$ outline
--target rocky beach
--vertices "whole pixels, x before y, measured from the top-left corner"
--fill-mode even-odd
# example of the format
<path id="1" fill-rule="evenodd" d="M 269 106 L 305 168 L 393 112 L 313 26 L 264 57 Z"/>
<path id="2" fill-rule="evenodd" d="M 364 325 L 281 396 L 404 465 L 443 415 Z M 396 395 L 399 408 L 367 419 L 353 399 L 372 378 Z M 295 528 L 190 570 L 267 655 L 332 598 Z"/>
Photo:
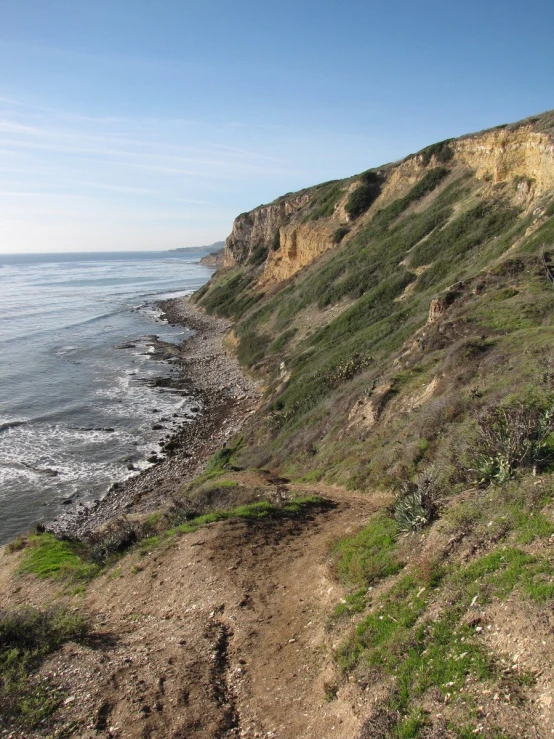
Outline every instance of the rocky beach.
<path id="1" fill-rule="evenodd" d="M 158 451 L 153 451 L 150 459 L 155 464 L 137 475 L 113 484 L 104 496 L 89 504 L 79 503 L 78 507 L 39 527 L 61 536 L 81 538 L 113 519 L 123 515 L 149 512 L 169 502 L 184 484 L 202 471 L 208 458 L 239 431 L 246 418 L 254 412 L 260 393 L 259 384 L 244 374 L 233 352 L 225 350 L 224 339 L 231 326 L 231 321 L 209 316 L 193 305 L 187 296 L 158 302 L 163 320 L 175 325 L 181 325 L 194 333 L 179 345 L 158 341 L 155 345 L 154 359 L 173 362 L 176 368 L 173 377 L 160 380 L 160 386 L 169 387 L 175 392 L 183 391 L 194 400 L 189 419 L 164 439 Z"/>

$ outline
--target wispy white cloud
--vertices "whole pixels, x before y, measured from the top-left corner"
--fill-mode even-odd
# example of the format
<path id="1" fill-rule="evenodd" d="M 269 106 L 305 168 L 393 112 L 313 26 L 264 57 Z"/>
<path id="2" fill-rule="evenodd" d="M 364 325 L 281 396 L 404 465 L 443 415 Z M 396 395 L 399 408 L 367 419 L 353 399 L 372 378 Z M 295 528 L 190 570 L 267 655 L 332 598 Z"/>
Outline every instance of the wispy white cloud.
<path id="1" fill-rule="evenodd" d="M 28 191 L 0 190 L 0 197 L 4 197 L 8 198 L 12 197 L 19 198 L 44 198 L 64 200 L 85 200 L 88 198 L 83 195 L 63 193 L 36 191 Z"/>
<path id="2" fill-rule="evenodd" d="M 133 118 L 108 115 L 94 116 L 5 95 L 0 97 L 0 222 L 15 221 L 27 223 L 0 234 L 0 251 L 34 248 L 52 248 L 53 240 L 60 239 L 55 248 L 89 248 L 92 233 L 108 248 L 105 238 L 110 227 L 120 235 L 112 242 L 120 249 L 125 231 L 135 244 L 137 237 L 144 248 L 149 237 L 154 248 L 194 244 L 191 234 L 200 232 L 205 225 L 215 231 L 214 238 L 223 238 L 231 228 L 233 216 L 249 203 L 239 198 L 255 182 L 273 183 L 303 177 L 300 167 L 291 166 L 292 158 L 285 149 L 268 148 L 265 140 L 250 136 L 247 126 L 208 123 L 186 118 Z M 257 192 L 250 197 L 257 203 L 261 198 Z"/>
<path id="3" fill-rule="evenodd" d="M 15 133 L 22 134 L 41 134 L 40 130 L 34 127 L 7 120 L 0 120 L 0 131 L 5 132 Z"/>
<path id="4" fill-rule="evenodd" d="M 185 61 L 167 57 L 165 58 L 158 54 L 154 56 L 117 52 L 94 52 L 80 48 L 72 48 L 57 46 L 45 43 L 29 42 L 19 38 L 16 42 L 6 36 L 0 37 L 0 41 L 5 49 L 13 48 L 18 55 L 23 51 L 28 55 L 33 55 L 39 58 L 66 61 L 64 62 L 96 67 L 106 67 L 111 70 L 118 69 L 134 71 L 183 72 L 187 71 L 191 73 L 212 68 L 210 64 L 197 59 L 193 61 Z"/>
<path id="5" fill-rule="evenodd" d="M 162 199 L 177 202 L 198 205 L 209 205 L 207 201 L 189 199 L 169 196 L 165 193 L 160 192 L 149 188 L 97 183 L 83 181 L 74 183 L 82 187 L 128 194 L 137 194 L 150 195 Z"/>
<path id="6" fill-rule="evenodd" d="M 283 159 L 272 156 L 235 147 L 219 144 L 215 144 L 212 146 L 216 149 L 244 156 L 249 156 L 277 162 L 283 162 Z"/>

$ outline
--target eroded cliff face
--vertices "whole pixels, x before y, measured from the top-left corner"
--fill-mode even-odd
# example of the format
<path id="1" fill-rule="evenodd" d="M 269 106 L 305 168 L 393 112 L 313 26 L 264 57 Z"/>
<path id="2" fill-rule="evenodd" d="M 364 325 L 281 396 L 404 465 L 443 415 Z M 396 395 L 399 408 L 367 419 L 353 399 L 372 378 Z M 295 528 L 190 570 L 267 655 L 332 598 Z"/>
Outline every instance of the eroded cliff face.
<path id="1" fill-rule="evenodd" d="M 279 249 L 269 253 L 261 280 L 261 284 L 266 284 L 283 281 L 313 261 L 333 245 L 332 238 L 333 230 L 329 223 L 313 223 L 284 225 L 280 230 L 279 237 Z"/>
<path id="2" fill-rule="evenodd" d="M 313 219 L 313 205 L 317 197 L 318 187 L 282 197 L 273 203 L 240 215 L 235 221 L 225 246 L 224 267 L 245 264 L 256 250 L 264 249 L 260 259 L 265 262 L 259 281 L 261 286 L 282 282 L 315 260 L 330 248 L 340 248 L 336 229 L 348 227 L 353 235 L 369 221 L 377 211 L 395 199 L 404 195 L 420 180 L 426 170 L 440 165 L 438 154 L 419 153 L 387 168 L 384 172 L 380 195 L 362 217 L 352 220 L 344 208 L 351 193 L 359 184 L 358 179 L 346 180 L 330 214 Z M 504 195 L 525 209 L 532 208 L 537 200 L 547 191 L 554 188 L 554 143 L 550 134 L 534 130 L 532 123 L 515 128 L 499 128 L 454 140 L 448 143 L 450 157 L 447 163 L 455 172 L 472 171 L 475 177 L 492 197 L 501 183 L 514 185 Z"/>
<path id="3" fill-rule="evenodd" d="M 498 129 L 476 136 L 459 139 L 452 144 L 456 159 L 474 169 L 478 179 L 491 179 L 492 185 L 520 178 L 532 188 L 535 196 L 539 196 L 554 186 L 554 143 L 547 134 L 533 132 L 531 125 L 514 130 Z"/>
<path id="4" fill-rule="evenodd" d="M 274 240 L 276 232 L 291 216 L 299 211 L 306 205 L 310 198 L 309 192 L 302 192 L 283 197 L 268 205 L 260 206 L 253 210 L 240 215 L 235 219 L 232 231 L 226 241 L 224 253 L 224 266 L 228 267 L 247 262 L 256 247 L 262 247 L 270 249 L 277 245 Z"/>

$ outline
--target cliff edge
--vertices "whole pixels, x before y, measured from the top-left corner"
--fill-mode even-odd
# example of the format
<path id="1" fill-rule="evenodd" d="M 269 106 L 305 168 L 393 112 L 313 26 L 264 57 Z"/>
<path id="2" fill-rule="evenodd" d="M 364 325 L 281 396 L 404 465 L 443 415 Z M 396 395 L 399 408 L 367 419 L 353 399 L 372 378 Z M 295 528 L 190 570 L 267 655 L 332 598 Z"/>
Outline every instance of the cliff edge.
<path id="1" fill-rule="evenodd" d="M 217 410 L 201 447 L 212 455 L 201 465 L 183 450 L 180 467 L 167 458 L 106 524 L 78 538 L 36 531 L 6 547 L 1 554 L 0 695 L 5 729 L 11 736 L 158 737 L 309 739 L 464 739 L 471 737 L 547 739 L 554 731 L 554 669 L 547 657 L 554 644 L 554 292 L 549 280 L 554 259 L 554 112 L 433 145 L 400 161 L 290 194 L 238 216 L 226 242 L 222 265 L 192 299 L 199 310 L 220 317 L 227 331 L 208 338 L 199 330 L 194 348 L 208 342 L 215 354 L 199 363 L 201 378 L 225 385 L 220 369 L 228 355 L 243 368 L 256 392 L 216 393 Z M 228 425 L 224 404 L 235 410 Z"/>

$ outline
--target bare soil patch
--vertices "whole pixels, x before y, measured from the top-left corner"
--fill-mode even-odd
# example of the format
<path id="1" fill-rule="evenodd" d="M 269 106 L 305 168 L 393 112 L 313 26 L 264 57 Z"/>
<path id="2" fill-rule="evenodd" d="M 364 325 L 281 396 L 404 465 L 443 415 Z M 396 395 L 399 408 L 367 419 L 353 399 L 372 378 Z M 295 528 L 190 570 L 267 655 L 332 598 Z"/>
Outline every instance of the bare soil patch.
<path id="1" fill-rule="evenodd" d="M 143 556 L 132 554 L 106 574 L 91 583 L 85 594 L 72 597 L 69 603 L 94 615 L 94 634 L 86 645 L 68 644 L 42 668 L 68 695 L 56 718 L 57 727 L 71 727 L 70 737 L 196 737 L 203 739 L 229 737 L 277 737 L 285 739 L 304 737 L 356 737 L 366 709 L 356 686 L 345 685 L 330 701 L 327 686 L 336 681 L 325 628 L 330 611 L 343 592 L 329 571 L 329 549 L 335 539 L 361 527 L 384 501 L 334 488 L 291 486 L 293 494 L 319 493 L 327 503 L 306 517 L 252 522 L 234 520 L 210 525 Z M 5 605 L 42 602 L 52 585 L 32 578 L 11 576 Z M 16 560 L 18 553 L 4 556 Z"/>

